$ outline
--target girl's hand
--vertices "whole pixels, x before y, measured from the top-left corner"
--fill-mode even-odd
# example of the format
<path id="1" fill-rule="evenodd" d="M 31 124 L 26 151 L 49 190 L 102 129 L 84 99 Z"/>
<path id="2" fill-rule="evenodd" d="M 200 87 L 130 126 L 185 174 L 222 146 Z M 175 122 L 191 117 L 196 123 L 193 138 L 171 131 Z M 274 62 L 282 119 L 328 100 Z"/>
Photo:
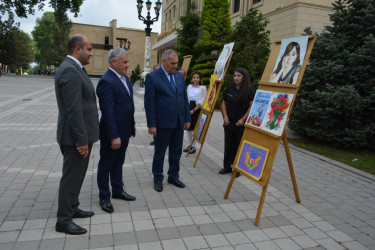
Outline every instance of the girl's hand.
<path id="1" fill-rule="evenodd" d="M 225 117 L 224 120 L 224 125 L 229 125 L 230 122 L 229 121 L 228 117 Z"/>

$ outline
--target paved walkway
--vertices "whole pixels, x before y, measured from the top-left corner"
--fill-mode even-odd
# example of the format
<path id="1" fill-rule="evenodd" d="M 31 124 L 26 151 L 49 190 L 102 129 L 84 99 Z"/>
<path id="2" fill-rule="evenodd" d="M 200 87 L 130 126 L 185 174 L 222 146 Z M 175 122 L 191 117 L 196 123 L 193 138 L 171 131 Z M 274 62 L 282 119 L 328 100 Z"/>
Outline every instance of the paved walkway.
<path id="1" fill-rule="evenodd" d="M 75 219 L 76 223 L 85 227 L 89 232 L 82 236 L 69 236 L 55 232 L 58 184 L 61 176 L 62 158 L 55 140 L 57 113 L 53 79 L 45 77 L 21 76 L 1 76 L 0 81 L 0 249 L 193 249 L 375 249 L 375 193 L 374 176 L 346 170 L 347 166 L 292 146 L 291 152 L 302 203 L 296 204 L 283 146 L 280 146 L 273 170 L 259 227 L 253 225 L 262 188 L 243 176 L 236 179 L 228 199 L 223 198 L 230 176 L 217 174 L 223 163 L 223 132 L 221 116 L 218 112 L 214 114 L 204 147 L 196 168 L 192 167 L 196 155 L 181 158 L 181 179 L 186 185 L 186 189 L 179 189 L 164 182 L 164 191 L 160 193 L 154 192 L 151 171 L 153 146 L 148 145 L 152 138 L 147 133 L 142 95 L 135 94 L 137 134 L 130 142 L 124 167 L 124 179 L 127 192 L 137 197 L 136 202 L 113 201 L 115 212 L 110 215 L 102 211 L 98 204 L 98 191 L 96 180 L 99 146 L 95 144 L 86 178 L 80 196 L 81 208 L 95 211 L 95 215 L 90 219 Z M 185 139 L 184 147 L 188 145 Z"/>

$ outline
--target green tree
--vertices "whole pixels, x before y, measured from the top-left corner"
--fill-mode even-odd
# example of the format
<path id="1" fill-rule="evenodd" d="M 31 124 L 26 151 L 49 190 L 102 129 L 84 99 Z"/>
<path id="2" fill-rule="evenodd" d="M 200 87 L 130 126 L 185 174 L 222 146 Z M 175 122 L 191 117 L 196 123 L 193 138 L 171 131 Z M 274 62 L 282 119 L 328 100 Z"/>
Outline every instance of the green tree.
<path id="1" fill-rule="evenodd" d="M 193 2 L 186 14 L 180 18 L 181 25 L 182 27 L 176 31 L 177 33 L 177 45 L 176 50 L 179 56 L 179 67 L 181 67 L 183 60 L 185 55 L 193 55 L 190 65 L 190 69 L 194 66 L 197 59 L 199 55 L 196 50 L 191 50 L 198 41 L 198 37 L 200 26 L 199 22 L 200 18 L 196 12 L 195 14 L 196 6 Z M 188 74 L 186 80 L 188 82 L 190 82 L 190 74 Z"/>
<path id="2" fill-rule="evenodd" d="M 230 15 L 229 11 L 230 5 L 229 1 L 223 0 L 205 0 L 203 9 L 201 15 L 200 21 L 201 29 L 201 37 L 197 44 L 193 47 L 203 54 L 209 55 L 213 50 L 221 50 L 223 47 L 225 41 L 231 30 L 231 22 Z"/>
<path id="3" fill-rule="evenodd" d="M 310 58 L 311 61 L 307 69 L 289 121 L 290 128 L 306 136 L 341 147 L 364 147 L 375 148 L 375 36 L 375 2 L 371 0 L 338 0 L 333 4 L 335 12 L 330 17 L 332 25 L 327 27 L 317 40 Z"/>
<path id="4" fill-rule="evenodd" d="M 215 51 L 221 51 L 231 31 L 231 23 L 229 10 L 230 6 L 229 1 L 223 0 L 205 0 L 203 9 L 201 14 L 200 23 L 201 28 L 200 29 L 199 40 L 194 46 L 194 48 L 200 56 L 197 59 L 196 63 L 192 69 L 192 71 L 199 70 L 202 75 L 202 80 L 206 86 L 209 84 L 211 74 L 213 74 L 215 65 L 214 63 L 217 59 L 217 55 L 211 53 Z"/>
<path id="5" fill-rule="evenodd" d="M 250 8 L 248 14 L 242 17 L 240 22 L 237 22 L 228 38 L 228 42 L 234 42 L 233 54 L 225 79 L 226 84 L 233 82 L 233 76 L 234 70 L 238 67 L 242 67 L 248 70 L 254 90 L 257 89 L 258 83 L 261 77 L 267 62 L 270 51 L 270 41 L 269 36 L 270 32 L 267 28 L 269 21 L 260 11 L 254 8 Z"/>
<path id="6" fill-rule="evenodd" d="M 54 37 L 55 39 L 55 18 L 53 12 L 45 12 L 41 18 L 37 18 L 35 27 L 32 33 L 33 38 L 35 42 L 35 44 L 38 49 L 35 55 L 36 62 L 40 65 L 51 65 L 55 64 L 55 58 L 56 54 Z"/>

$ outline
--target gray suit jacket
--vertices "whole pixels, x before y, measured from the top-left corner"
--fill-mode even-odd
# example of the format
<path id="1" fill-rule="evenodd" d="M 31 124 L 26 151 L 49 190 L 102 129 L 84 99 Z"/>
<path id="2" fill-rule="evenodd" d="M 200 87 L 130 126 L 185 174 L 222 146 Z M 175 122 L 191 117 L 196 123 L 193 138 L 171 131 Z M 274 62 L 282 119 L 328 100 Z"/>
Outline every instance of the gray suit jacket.
<path id="1" fill-rule="evenodd" d="M 80 146 L 98 141 L 99 135 L 99 126 L 98 111 L 96 101 L 96 96 L 94 87 L 89 77 L 77 63 L 70 58 L 68 56 L 60 66 L 55 77 L 55 90 L 59 112 L 57 127 L 57 142 L 61 145 L 69 145 Z"/>

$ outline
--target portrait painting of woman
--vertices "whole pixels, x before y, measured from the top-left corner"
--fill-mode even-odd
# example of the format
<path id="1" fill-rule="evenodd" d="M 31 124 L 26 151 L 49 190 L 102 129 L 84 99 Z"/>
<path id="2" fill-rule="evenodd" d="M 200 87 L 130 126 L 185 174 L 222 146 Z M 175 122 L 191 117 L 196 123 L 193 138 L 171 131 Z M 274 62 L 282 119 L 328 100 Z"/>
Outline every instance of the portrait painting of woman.
<path id="1" fill-rule="evenodd" d="M 302 65 L 306 51 L 306 49 L 308 38 L 307 36 L 304 37 L 288 39 L 283 39 L 281 43 L 280 52 L 278 59 L 278 61 L 275 66 L 274 70 L 270 78 L 270 82 L 279 83 L 292 84 L 296 84 L 300 69 Z"/>

